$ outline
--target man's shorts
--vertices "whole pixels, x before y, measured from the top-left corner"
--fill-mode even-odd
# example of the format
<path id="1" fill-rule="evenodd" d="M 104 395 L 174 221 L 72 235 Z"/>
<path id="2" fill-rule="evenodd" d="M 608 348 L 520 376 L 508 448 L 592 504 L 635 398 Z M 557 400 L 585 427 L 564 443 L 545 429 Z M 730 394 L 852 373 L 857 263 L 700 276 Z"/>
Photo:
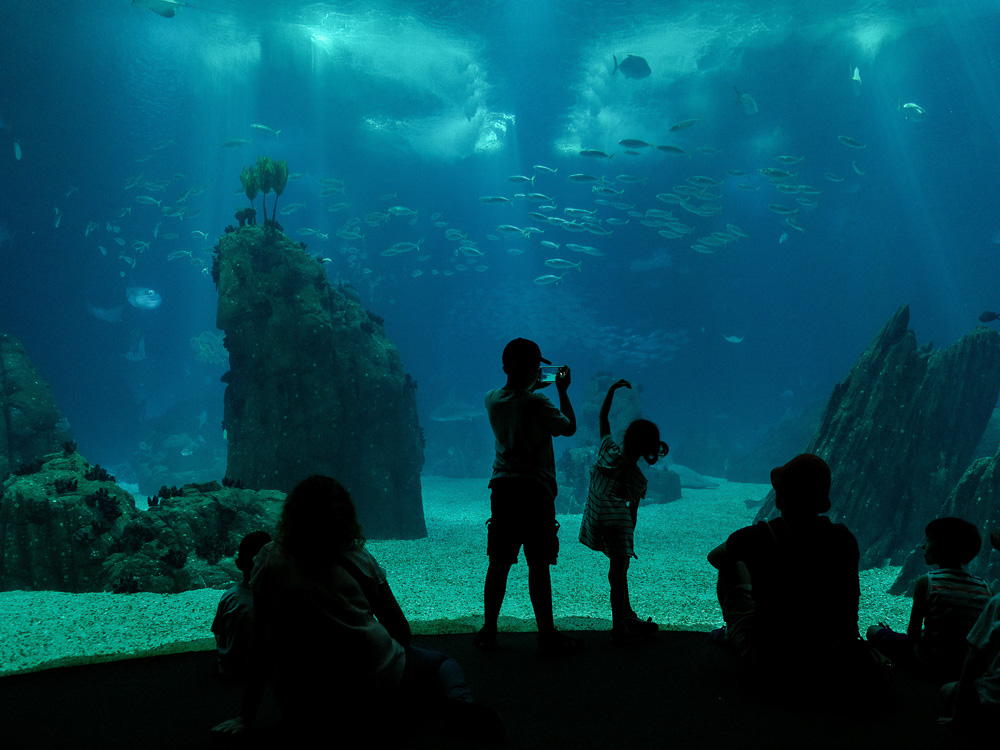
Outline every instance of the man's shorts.
<path id="1" fill-rule="evenodd" d="M 492 562 L 512 565 L 517 563 L 519 551 L 523 544 L 525 557 L 529 566 L 537 564 L 556 565 L 559 545 L 557 533 L 559 526 L 555 516 L 554 499 L 539 481 L 527 478 L 497 478 L 490 481 L 491 495 L 491 518 L 487 521 L 488 533 L 487 553 Z"/>

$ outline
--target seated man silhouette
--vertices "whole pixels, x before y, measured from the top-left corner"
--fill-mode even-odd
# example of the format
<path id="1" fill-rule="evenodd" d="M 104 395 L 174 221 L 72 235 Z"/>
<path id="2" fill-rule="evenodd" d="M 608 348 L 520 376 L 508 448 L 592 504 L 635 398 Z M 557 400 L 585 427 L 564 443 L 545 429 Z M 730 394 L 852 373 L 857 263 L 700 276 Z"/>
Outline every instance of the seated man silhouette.
<path id="1" fill-rule="evenodd" d="M 779 517 L 735 531 L 708 555 L 709 562 L 719 570 L 717 590 L 726 625 L 725 638 L 740 657 L 745 675 L 754 682 L 763 681 L 791 692 L 821 686 L 835 689 L 832 678 L 839 668 L 837 653 L 848 652 L 859 639 L 857 627 L 860 590 L 858 573 L 859 551 L 857 540 L 848 528 L 821 515 L 830 509 L 831 472 L 825 461 L 814 454 L 802 454 L 770 472 Z"/>

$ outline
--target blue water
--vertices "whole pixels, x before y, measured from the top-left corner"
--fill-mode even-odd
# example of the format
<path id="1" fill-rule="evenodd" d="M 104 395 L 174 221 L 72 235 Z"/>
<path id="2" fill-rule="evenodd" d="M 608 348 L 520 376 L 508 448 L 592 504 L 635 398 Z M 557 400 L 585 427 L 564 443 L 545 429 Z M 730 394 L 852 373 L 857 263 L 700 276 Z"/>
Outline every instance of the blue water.
<path id="1" fill-rule="evenodd" d="M 6 1 L 0 11 L 0 329 L 23 341 L 91 462 L 125 464 L 148 432 L 148 420 L 183 402 L 193 418 L 205 410 L 204 440 L 221 441 L 222 364 L 199 361 L 188 340 L 215 328 L 215 288 L 205 272 L 215 240 L 247 199 L 238 194 L 240 169 L 264 153 L 305 176 L 290 183 L 277 206 L 304 201 L 307 207 L 279 219 L 288 234 L 325 258 L 330 278 L 354 284 L 400 350 L 404 365 L 417 381 L 421 420 L 449 398 L 478 405 L 485 390 L 502 382 L 499 350 L 514 335 L 537 339 L 549 360 L 573 367 L 571 394 L 579 403 L 588 377 L 606 369 L 643 385 L 644 407 L 672 444 L 695 429 L 719 434 L 735 447 L 749 447 L 758 431 L 826 396 L 894 310 L 909 303 L 918 340 L 946 346 L 977 325 L 980 311 L 997 308 L 997 204 L 1000 7 L 991 2 L 818 3 L 617 2 L 361 3 L 201 0 L 167 18 L 122 0 Z M 634 217 L 607 236 L 571 233 L 528 217 L 538 207 L 514 195 L 534 190 L 552 197 L 558 208 L 596 209 L 598 219 L 630 217 L 566 177 L 574 172 L 604 176 L 637 211 L 668 210 L 695 230 L 683 239 L 665 239 Z M 655 199 L 696 174 L 714 178 L 720 214 L 703 218 Z M 361 223 L 364 241 L 343 240 L 336 233 L 346 220 L 396 205 L 420 212 L 371 227 Z M 783 195 L 757 171 L 770 166 L 798 172 L 791 184 L 815 186 L 821 194 Z M 729 223 L 749 234 L 703 255 L 689 246 Z M 152 311 L 128 306 L 124 290 L 131 285 L 156 289 L 164 302 Z M 556 285 L 535 285 L 553 257 L 584 262 Z M 691 159 L 646 149 L 631 157 L 617 141 L 630 138 L 682 147 Z M 653 74 L 637 81 L 611 71 L 628 53 L 645 57 Z M 457 260 L 448 227 L 467 235 L 485 256 Z M 817 201 L 793 215 L 804 231 L 793 229 L 768 204 L 796 205 L 797 196 Z M 182 220 L 134 200 L 141 194 L 200 214 Z M 490 240 L 500 224 L 540 227 L 545 234 Z M 598 247 L 601 258 L 542 247 L 541 240 Z M 87 305 L 110 308 L 125 304 L 122 323 L 105 322 L 88 313 Z M 424 240 L 417 251 L 392 257 L 379 254 L 395 242 Z M 324 177 L 343 180 L 345 194 L 319 197 Z M 124 185 L 141 174 L 142 181 L 169 180 L 163 191 Z M 927 117 L 913 122 L 898 105 L 919 103 Z M 581 148 L 614 153 L 611 161 L 581 157 Z M 508 181 L 510 175 L 536 175 L 533 188 Z M 511 204 L 483 205 L 484 195 L 506 195 Z M 142 338 L 147 359 L 125 358 Z M 759 111 L 748 112 L 736 92 L 751 95 Z M 621 173 L 647 178 L 636 185 L 614 181 Z M 248 127 L 253 122 L 282 130 L 279 137 Z M 804 158 L 792 167 L 775 162 L 779 154 Z M 166 256 L 182 249 L 204 265 Z M 866 145 L 860 151 L 841 144 L 840 134 Z M 672 124 L 695 118 L 693 127 L 669 133 Z M 328 239 L 295 234 L 301 228 L 314 228 Z M 204 191 L 176 202 L 193 185 Z M 236 137 L 253 143 L 222 148 Z"/>

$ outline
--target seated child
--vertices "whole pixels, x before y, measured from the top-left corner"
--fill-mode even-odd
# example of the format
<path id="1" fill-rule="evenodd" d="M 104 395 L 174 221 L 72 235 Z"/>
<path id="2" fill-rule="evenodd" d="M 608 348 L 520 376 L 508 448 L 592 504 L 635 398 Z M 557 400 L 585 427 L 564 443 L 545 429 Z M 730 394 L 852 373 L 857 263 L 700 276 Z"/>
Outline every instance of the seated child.
<path id="1" fill-rule="evenodd" d="M 659 430 L 652 422 L 642 419 L 632 421 L 626 430 L 621 448 L 612 440 L 609 418 L 614 392 L 621 387 L 632 388 L 626 380 L 619 380 L 610 387 L 599 414 L 599 428 L 602 441 L 596 463 L 592 466 L 590 485 L 579 536 L 581 542 L 595 551 L 602 552 L 610 558 L 609 580 L 613 630 L 612 639 L 616 642 L 628 642 L 656 632 L 658 627 L 652 620 L 642 621 L 631 608 L 628 591 L 627 572 L 631 558 L 636 556 L 633 550 L 633 540 L 639 502 L 645 496 L 647 481 L 636 464 L 641 456 L 650 466 L 667 453 L 669 447 L 660 440 Z"/>
<path id="2" fill-rule="evenodd" d="M 966 636 L 993 593 L 986 581 L 965 571 L 964 567 L 977 555 L 981 547 L 981 538 L 975 526 L 959 517 L 945 517 L 932 520 L 925 528 L 925 539 L 922 545 L 925 561 L 938 569 L 919 577 L 915 582 L 910 620 L 906 633 L 899 633 L 882 624 L 869 627 L 867 636 L 870 643 L 894 662 L 902 666 L 915 665 L 932 676 L 945 680 L 958 679 L 967 649 Z"/>
<path id="3" fill-rule="evenodd" d="M 1000 593 L 991 598 L 968 634 L 967 642 L 970 647 L 964 663 L 959 681 L 946 684 L 941 689 L 942 696 L 953 715 L 940 718 L 939 723 L 953 722 L 960 728 L 979 724 L 983 727 L 995 727 L 1000 718 Z M 995 550 L 1000 551 L 1000 527 L 991 533 L 990 540 Z"/>
<path id="4" fill-rule="evenodd" d="M 222 676 L 234 679 L 242 679 L 245 674 L 248 649 L 253 627 L 253 600 L 249 582 L 256 555 L 264 545 L 272 540 L 267 532 L 257 531 L 249 534 L 241 541 L 235 561 L 237 567 L 243 574 L 243 580 L 229 588 L 222 596 L 211 629 L 216 639 L 219 671 Z"/>

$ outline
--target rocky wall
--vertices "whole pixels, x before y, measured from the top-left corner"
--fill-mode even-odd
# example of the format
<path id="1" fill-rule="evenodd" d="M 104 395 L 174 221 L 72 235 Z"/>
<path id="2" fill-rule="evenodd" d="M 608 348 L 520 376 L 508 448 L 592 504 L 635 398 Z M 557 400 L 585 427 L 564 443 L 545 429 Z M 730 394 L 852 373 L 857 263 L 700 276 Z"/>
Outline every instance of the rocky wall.
<path id="1" fill-rule="evenodd" d="M 56 405 L 49 385 L 38 373 L 20 342 L 10 335 L 0 333 L 0 478 L 31 464 L 43 456 L 60 450 L 64 442 L 73 440 L 68 423 L 62 416 Z"/>
<path id="2" fill-rule="evenodd" d="M 994 550 L 989 540 L 990 532 L 1000 527 L 1000 450 L 993 457 L 977 459 L 964 474 L 935 517 L 956 516 L 973 523 L 979 530 L 983 540 L 982 549 L 966 570 L 982 577 L 993 584 L 994 593 L 1000 591 L 1000 552 Z M 928 570 L 921 550 L 917 549 L 908 555 L 899 576 L 889 591 L 894 594 L 912 593 L 914 580 Z M 918 543 L 924 539 L 922 533 Z"/>
<path id="3" fill-rule="evenodd" d="M 913 331 L 908 330 L 909 308 L 905 305 L 892 316 L 845 378 L 835 386 L 814 437 L 805 450 L 822 456 L 830 465 L 833 477 L 831 518 L 848 526 L 859 539 L 863 567 L 878 567 L 888 561 L 899 565 L 923 538 L 923 526 L 938 515 L 945 500 L 968 467 L 1000 394 L 1000 334 L 980 326 L 946 349 L 933 350 L 930 344 L 918 348 Z M 765 500 L 756 520 L 775 516 L 773 492 Z"/>
<path id="4" fill-rule="evenodd" d="M 224 424 L 228 441 L 227 475 L 248 487 L 288 491 L 304 477 L 319 473 L 337 478 L 352 494 L 366 536 L 377 538 L 418 538 L 426 535 L 420 489 L 423 448 L 417 417 L 414 381 L 405 373 L 396 347 L 387 338 L 381 320 L 331 286 L 321 263 L 306 253 L 301 243 L 295 243 L 270 226 L 246 226 L 223 235 L 217 248 L 214 272 L 219 290 L 217 326 L 224 331 L 231 367 L 226 376 Z"/>
<path id="5" fill-rule="evenodd" d="M 232 560 L 244 535 L 260 529 L 273 534 L 285 494 L 225 488 L 215 482 L 188 485 L 154 501 L 148 511 L 139 511 L 133 498 L 98 467 L 91 467 L 78 453 L 65 453 L 48 457 L 37 472 L 8 478 L 0 487 L 0 590 L 47 590 L 77 593 L 101 591 L 171 593 L 206 587 L 224 588 L 242 577 Z"/>

